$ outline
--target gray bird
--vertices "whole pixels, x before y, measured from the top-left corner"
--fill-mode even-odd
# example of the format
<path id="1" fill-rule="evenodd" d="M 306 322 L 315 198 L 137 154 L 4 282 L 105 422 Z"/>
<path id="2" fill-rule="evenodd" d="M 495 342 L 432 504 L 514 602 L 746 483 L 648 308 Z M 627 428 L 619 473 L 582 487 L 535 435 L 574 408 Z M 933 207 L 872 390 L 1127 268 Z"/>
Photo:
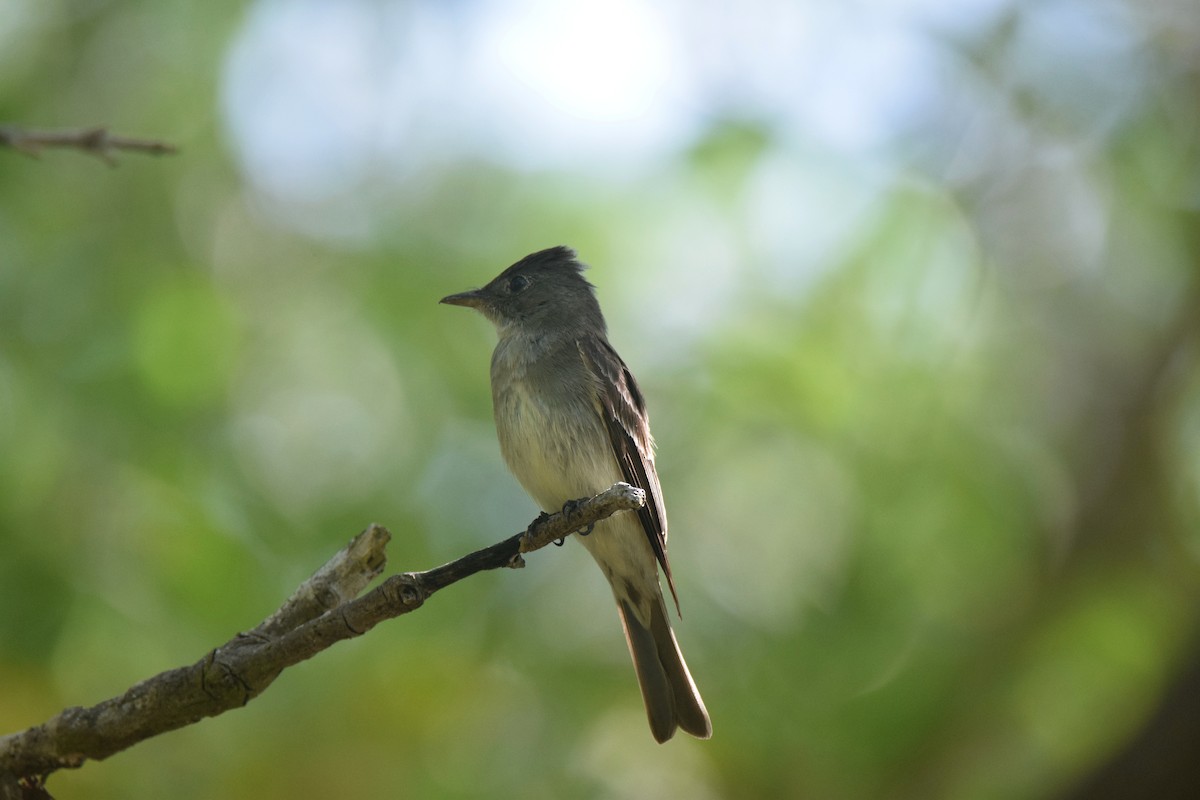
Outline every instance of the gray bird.
<path id="1" fill-rule="evenodd" d="M 637 514 L 619 514 L 597 523 L 592 532 L 580 539 L 611 584 L 654 736 L 659 743 L 670 739 L 678 727 L 700 739 L 712 736 L 709 716 L 676 642 L 659 582 L 660 565 L 678 609 L 678 601 L 667 557 L 667 521 L 644 401 L 634 377 L 608 341 L 606 325 L 592 286 L 582 275 L 583 267 L 570 247 L 556 247 L 529 254 L 482 288 L 448 296 L 439 302 L 475 308 L 494 324 L 500 337 L 492 357 L 491 378 L 495 421 L 502 454 L 512 473 L 545 513 L 557 512 L 570 500 L 591 496 L 622 480 L 646 491 L 647 503 Z"/>

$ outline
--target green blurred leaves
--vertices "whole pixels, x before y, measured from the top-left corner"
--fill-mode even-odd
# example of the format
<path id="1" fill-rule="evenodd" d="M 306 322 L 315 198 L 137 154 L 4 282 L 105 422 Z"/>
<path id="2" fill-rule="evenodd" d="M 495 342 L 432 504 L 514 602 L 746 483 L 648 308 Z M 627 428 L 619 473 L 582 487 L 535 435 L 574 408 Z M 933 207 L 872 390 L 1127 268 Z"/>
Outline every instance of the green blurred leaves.
<path id="1" fill-rule="evenodd" d="M 236 360 L 239 338 L 237 322 L 231 305 L 215 292 L 213 286 L 185 274 L 179 280 L 160 287 L 140 304 L 134 328 L 134 359 L 141 378 L 150 392 L 163 404 L 178 409 L 187 410 L 204 407 L 225 395 Z"/>

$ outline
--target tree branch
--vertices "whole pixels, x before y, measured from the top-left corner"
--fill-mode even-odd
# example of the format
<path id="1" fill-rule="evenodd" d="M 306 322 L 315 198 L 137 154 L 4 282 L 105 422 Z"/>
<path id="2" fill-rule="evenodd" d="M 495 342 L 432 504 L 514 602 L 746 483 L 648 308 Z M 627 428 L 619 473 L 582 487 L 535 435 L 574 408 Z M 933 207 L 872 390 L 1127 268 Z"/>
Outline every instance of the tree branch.
<path id="1" fill-rule="evenodd" d="M 644 491 L 620 482 L 597 496 L 570 504 L 560 513 L 539 516 L 524 532 L 426 572 L 396 574 L 360 597 L 367 584 L 384 570 L 389 532 L 379 525 L 369 526 L 296 590 L 282 606 L 252 631 L 240 634 L 191 665 L 163 672 L 130 688 L 125 693 L 89 708 L 69 707 L 45 723 L 0 738 L 0 798 L 7 800 L 19 780 L 36 788 L 54 770 L 80 767 L 86 760 L 101 760 L 144 740 L 244 705 L 264 691 L 284 669 L 311 657 L 338 642 L 364 634 L 380 622 L 418 609 L 434 592 L 481 571 L 505 567 L 524 567 L 522 556 L 618 512 L 640 508 L 646 500 Z"/>
<path id="2" fill-rule="evenodd" d="M 28 131 L 16 126 L 0 126 L 0 145 L 11 148 L 35 158 L 39 156 L 42 148 L 71 148 L 94 156 L 114 167 L 117 163 L 114 153 L 118 151 L 137 152 L 153 155 L 174 154 L 178 149 L 170 143 L 157 140 L 111 135 L 106 127 L 100 126 L 76 130 L 56 131 Z"/>

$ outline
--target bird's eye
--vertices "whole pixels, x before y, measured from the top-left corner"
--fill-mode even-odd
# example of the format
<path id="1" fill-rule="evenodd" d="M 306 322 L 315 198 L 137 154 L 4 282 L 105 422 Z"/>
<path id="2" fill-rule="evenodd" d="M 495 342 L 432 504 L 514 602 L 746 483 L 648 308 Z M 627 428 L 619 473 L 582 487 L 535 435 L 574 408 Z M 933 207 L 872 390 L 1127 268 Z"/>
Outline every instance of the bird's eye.
<path id="1" fill-rule="evenodd" d="M 509 280 L 507 285 L 508 291 L 512 294 L 517 294 L 525 290 L 530 284 L 529 278 L 523 275 L 514 275 Z"/>

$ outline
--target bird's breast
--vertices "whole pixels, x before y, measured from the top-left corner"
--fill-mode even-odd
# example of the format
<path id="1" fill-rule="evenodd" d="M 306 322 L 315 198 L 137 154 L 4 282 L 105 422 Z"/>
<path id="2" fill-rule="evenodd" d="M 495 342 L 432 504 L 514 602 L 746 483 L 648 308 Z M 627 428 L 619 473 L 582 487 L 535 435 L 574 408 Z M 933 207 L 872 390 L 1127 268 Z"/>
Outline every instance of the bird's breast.
<path id="1" fill-rule="evenodd" d="M 593 495 L 622 479 L 604 427 L 583 385 L 571 387 L 568 380 L 532 380 L 527 372 L 523 375 L 493 375 L 493 395 L 496 426 L 502 455 L 513 474 L 544 511 L 555 512 L 567 501 Z"/>

